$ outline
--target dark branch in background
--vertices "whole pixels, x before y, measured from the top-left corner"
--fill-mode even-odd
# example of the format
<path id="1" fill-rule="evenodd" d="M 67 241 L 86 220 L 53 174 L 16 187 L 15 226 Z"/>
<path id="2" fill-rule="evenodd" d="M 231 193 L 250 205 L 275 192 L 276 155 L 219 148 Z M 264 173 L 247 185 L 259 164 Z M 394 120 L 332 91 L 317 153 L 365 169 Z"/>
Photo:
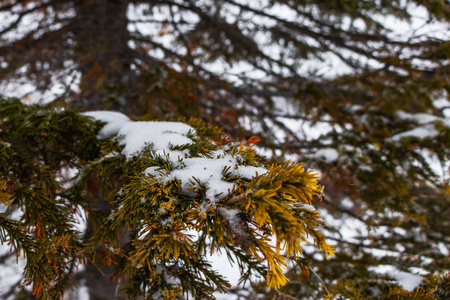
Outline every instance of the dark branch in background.
<path id="1" fill-rule="evenodd" d="M 8 1 L 12 3 L 0 6 L 0 11 L 9 11 L 15 6 L 20 4 L 24 2 L 26 0 L 9 0 L 11 1 Z"/>

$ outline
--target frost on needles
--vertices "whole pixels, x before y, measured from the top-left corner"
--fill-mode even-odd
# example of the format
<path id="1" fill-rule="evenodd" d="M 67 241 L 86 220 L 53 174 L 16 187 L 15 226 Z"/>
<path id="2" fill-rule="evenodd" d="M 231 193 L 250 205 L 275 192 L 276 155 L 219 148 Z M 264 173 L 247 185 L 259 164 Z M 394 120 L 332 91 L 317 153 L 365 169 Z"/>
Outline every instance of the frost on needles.
<path id="1" fill-rule="evenodd" d="M 225 136 L 220 129 L 193 119 L 182 122 L 131 121 L 126 115 L 115 112 L 90 112 L 79 114 L 66 110 L 57 111 L 36 106 L 27 108 L 16 101 L 7 100 L 0 113 L 3 121 L 2 146 L 7 148 L 8 156 L 2 156 L 2 184 L 9 181 L 6 161 L 25 149 L 18 145 L 17 133 L 27 135 L 35 150 L 19 154 L 34 161 L 41 160 L 42 168 L 48 168 L 56 192 L 46 196 L 50 201 L 64 203 L 58 211 L 64 221 L 46 225 L 40 215 L 50 211 L 32 211 L 35 217 L 22 224 L 7 223 L 7 215 L 1 214 L 2 241 L 10 240 L 19 247 L 29 242 L 15 233 L 14 225 L 20 231 L 42 226 L 43 236 L 31 235 L 27 250 L 42 239 L 53 240 L 59 235 L 65 236 L 64 244 L 72 251 L 56 252 L 45 259 L 80 263 L 86 259 L 99 264 L 114 264 L 117 280 L 123 284 L 122 292 L 132 299 L 141 296 L 151 299 L 170 299 L 182 294 L 204 299 L 214 299 L 214 292 L 226 292 L 230 285 L 213 267 L 207 257 L 218 251 L 226 256 L 239 267 L 242 281 L 254 280 L 262 275 L 266 278 L 269 288 L 278 288 L 287 282 L 283 271 L 289 259 L 299 259 L 302 254 L 302 244 L 313 244 L 327 256 L 333 253 L 333 248 L 326 243 L 320 228 L 325 225 L 312 203 L 314 197 L 320 197 L 323 188 L 317 183 L 317 175 L 304 169 L 303 165 L 290 162 L 268 165 L 255 151 L 251 142 L 235 142 Z M 70 227 L 73 205 L 80 205 L 87 213 L 95 233 L 89 241 L 80 242 L 81 233 Z M 38 280 L 40 295 L 65 289 L 66 281 L 56 280 L 60 273 L 51 264 L 40 267 L 52 269 Z M 60 160 L 47 167 L 43 152 L 52 147 L 66 147 L 67 155 L 50 158 Z M 77 172 L 70 185 L 58 184 L 57 175 L 64 167 L 76 168 Z M 100 197 L 108 202 L 109 210 L 97 210 L 93 204 Z M 26 274 L 30 283 L 36 285 L 35 273 L 40 270 L 30 267 Z M 25 253 L 29 264 L 33 264 L 33 256 L 41 250 L 36 248 Z M 89 146 L 89 157 L 81 159 L 83 150 L 79 145 Z M 18 202 L 12 201 L 8 204 L 12 206 L 34 199 L 24 198 Z M 10 198 L 20 197 L 8 186 Z M 25 215 L 30 213 L 25 205 Z M 44 130 L 48 136 L 42 138 Z"/>

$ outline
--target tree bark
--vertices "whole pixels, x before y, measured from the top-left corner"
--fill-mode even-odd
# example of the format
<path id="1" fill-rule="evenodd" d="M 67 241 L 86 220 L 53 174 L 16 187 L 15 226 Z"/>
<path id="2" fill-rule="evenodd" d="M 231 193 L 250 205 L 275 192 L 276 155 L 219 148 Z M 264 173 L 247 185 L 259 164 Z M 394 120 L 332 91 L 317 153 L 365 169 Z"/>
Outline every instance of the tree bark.
<path id="1" fill-rule="evenodd" d="M 131 113 L 137 105 L 132 103 L 129 93 L 132 89 L 131 85 L 137 83 L 137 77 L 130 67 L 131 61 L 131 50 L 128 45 L 129 38 L 127 12 L 129 1 L 117 0 L 74 0 L 76 14 L 72 24 L 72 30 L 75 39 L 74 52 L 81 75 L 80 96 L 78 101 L 70 104 L 71 106 L 85 110 L 94 110 L 107 109 Z M 111 280 L 113 273 L 113 266 L 107 266 L 100 269 L 90 262 L 88 262 L 84 271 L 74 275 L 78 279 L 82 278 L 88 289 L 89 299 L 94 300 L 125 299 L 116 295 L 117 284 Z M 97 201 L 94 205 L 95 208 L 107 211 L 111 209 L 104 199 L 97 193 Z M 88 228 L 85 237 L 87 241 L 95 234 L 94 228 Z M 90 190 L 92 194 L 99 191 Z"/>
<path id="2" fill-rule="evenodd" d="M 72 103 L 73 106 L 86 110 L 103 109 L 109 109 L 127 112 L 132 111 L 129 92 L 131 90 L 130 86 L 137 81 L 137 76 L 130 67 L 131 61 L 131 50 L 128 45 L 129 39 L 127 12 L 129 1 L 115 0 L 79 0 L 74 2 L 75 6 L 76 16 L 73 20 L 72 29 L 75 38 L 74 53 L 81 72 L 81 95 L 79 103 Z"/>

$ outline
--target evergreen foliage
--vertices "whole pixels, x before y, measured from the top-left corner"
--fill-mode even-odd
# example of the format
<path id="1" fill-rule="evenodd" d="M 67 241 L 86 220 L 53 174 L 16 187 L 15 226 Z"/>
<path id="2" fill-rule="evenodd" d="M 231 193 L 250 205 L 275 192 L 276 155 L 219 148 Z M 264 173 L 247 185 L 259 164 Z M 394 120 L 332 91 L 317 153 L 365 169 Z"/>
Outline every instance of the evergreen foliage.
<path id="1" fill-rule="evenodd" d="M 131 295 L 149 278 L 166 285 L 167 297 L 187 291 L 211 296 L 211 290 L 227 287 L 199 256 L 199 263 L 174 265 L 175 256 L 181 261 L 187 248 L 206 253 L 208 248 L 232 255 L 244 279 L 253 284 L 229 289 L 242 299 L 320 299 L 334 295 L 335 299 L 447 299 L 449 294 L 450 214 L 449 26 L 450 8 L 447 0 L 395 0 L 389 1 L 321 0 L 122 0 L 118 1 L 4 0 L 0 2 L 0 97 L 18 96 L 23 103 L 48 103 L 49 107 L 24 106 L 16 100 L 3 100 L 0 109 L 0 161 L 1 239 L 8 239 L 21 254 L 40 253 L 25 269 L 26 280 L 34 282 L 40 292 L 58 294 L 71 278 L 79 286 L 87 286 L 91 298 L 113 299 L 117 282 L 110 283 L 109 263 L 124 271 L 129 284 L 123 289 Z M 104 124 L 72 110 L 76 108 L 82 111 L 105 110 L 121 111 L 136 120 L 183 121 L 177 130 L 195 128 L 180 135 L 188 141 L 162 149 L 146 148 L 133 158 L 126 129 L 114 133 L 114 121 L 128 119 L 123 115 L 114 115 Z M 214 178 L 201 177 L 198 169 L 190 174 L 196 177 L 179 183 L 175 178 L 208 160 L 218 161 Z M 285 258 L 278 256 L 277 246 L 267 248 L 266 235 L 273 235 L 295 263 L 286 269 L 287 284 L 275 266 L 282 266 Z M 326 253 L 325 236 L 336 252 L 326 260 L 315 248 L 297 244 L 307 232 Z M 172 243 L 173 249 L 148 264 L 146 259 L 160 247 L 150 236 Z M 212 199 L 210 185 L 213 181 L 231 189 L 209 206 L 199 199 Z M 77 232 L 71 224 L 75 213 L 87 212 L 88 228 Z M 325 195 L 312 184 L 309 192 L 297 188 L 310 180 L 324 186 Z M 22 281 L 0 295 L 13 298 Z M 11 253 L 0 254 L 0 268 L 11 261 Z M 147 295 L 163 296 L 147 281 Z M 312 195 L 323 200 L 313 203 L 318 212 L 307 209 Z M 77 180 L 65 181 L 67 171 L 77 172 Z M 233 157 L 229 170 L 220 163 L 228 156 Z M 257 259 L 272 253 L 268 266 Z M 162 231 L 155 232 L 161 222 L 172 219 Z M 108 295 L 95 295 L 98 283 Z M 178 217 L 175 210 L 186 209 L 185 219 Z M 225 236 L 221 240 L 209 238 L 219 231 Z M 168 208 L 162 215 L 153 208 L 162 206 Z M 187 280 L 172 282 L 172 273 Z M 139 202 L 155 194 L 159 200 Z M 306 170 L 320 171 L 320 180 Z M 231 226 L 232 211 L 239 226 Z M 244 169 L 261 170 L 250 176 Z M 266 163 L 254 151 L 268 156 Z M 171 235 L 166 232 L 175 229 L 182 234 Z M 150 252 L 137 252 L 144 244 Z M 292 205 L 295 198 L 306 205 Z M 224 128 L 229 137 L 211 123 Z M 75 270 L 81 262 L 87 269 Z M 255 283 L 258 273 L 265 279 Z M 179 291 L 174 283 L 184 284 Z M 198 283 L 206 276 L 212 280 Z"/>
<path id="2" fill-rule="evenodd" d="M 148 122 L 149 130 L 144 134 L 153 135 L 152 128 L 161 125 L 166 129 L 155 139 L 171 138 L 169 147 L 162 152 L 152 143 L 126 157 L 124 153 L 126 137 L 117 134 L 102 140 L 96 139 L 104 122 L 94 121 L 89 115 L 81 115 L 67 109 L 58 110 L 35 106 L 24 106 L 17 98 L 1 101 L 0 117 L 3 121 L 1 136 L 4 147 L 1 174 L 4 190 L 2 198 L 7 211 L 1 214 L 1 240 L 12 244 L 18 256 L 23 253 L 27 263 L 24 273 L 26 284 L 33 284 L 33 292 L 37 297 L 52 298 L 60 296 L 69 286 L 73 266 L 87 260 L 100 264 L 115 265 L 115 279 L 123 283 L 123 291 L 131 300 L 143 296 L 147 299 L 171 299 L 185 294 L 204 299 L 212 299 L 215 291 L 226 292 L 230 285 L 211 265 L 207 258 L 210 253 L 222 252 L 238 265 L 243 274 L 242 281 L 254 280 L 253 276 L 265 276 L 269 287 L 276 288 L 285 285 L 287 279 L 283 273 L 288 258 L 300 258 L 302 254 L 301 243 L 313 243 L 328 256 L 333 250 L 320 230 L 325 224 L 310 203 L 323 190 L 317 183 L 317 176 L 305 170 L 302 165 L 289 162 L 269 165 L 257 156 L 251 144 L 211 139 L 221 136 L 221 132 L 196 120 L 187 121 L 192 125 L 185 136 L 192 142 L 178 144 L 174 143 L 174 122 Z M 80 206 L 88 213 L 90 221 L 96 223 L 96 234 L 86 242 L 82 240 L 83 233 L 74 229 L 73 210 Z M 98 194 L 110 204 L 110 212 L 98 211 L 90 204 L 96 200 L 87 192 L 92 178 L 99 178 Z M 63 184 L 59 175 L 63 169 L 74 167 L 80 170 L 70 184 Z M 204 169 L 207 177 L 220 177 L 219 182 L 206 182 L 200 179 L 204 174 L 192 172 L 189 166 L 195 170 Z M 11 216 L 20 210 L 22 214 L 16 221 Z M 223 194 L 221 184 L 225 183 L 229 190 Z M 119 238 L 120 233 L 129 235 L 127 239 Z M 146 123 L 128 121 L 133 125 Z"/>

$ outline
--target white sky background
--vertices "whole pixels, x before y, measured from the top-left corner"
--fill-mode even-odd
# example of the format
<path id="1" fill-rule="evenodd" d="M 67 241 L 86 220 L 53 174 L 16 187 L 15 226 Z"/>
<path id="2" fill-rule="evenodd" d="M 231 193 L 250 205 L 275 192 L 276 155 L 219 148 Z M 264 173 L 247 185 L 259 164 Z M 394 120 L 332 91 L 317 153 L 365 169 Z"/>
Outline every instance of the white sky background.
<path id="1" fill-rule="evenodd" d="M 0 83 L 0 94 L 22 98 L 27 95 L 30 103 L 60 95 L 68 88 L 77 92 L 80 75 L 75 69 L 73 62 L 68 61 L 66 69 L 55 75 L 53 79 L 54 85 L 53 89 L 46 94 L 33 93 L 33 85 L 25 81 L 21 80 Z M 416 7 L 411 10 L 415 17 L 413 22 L 409 23 L 390 17 L 380 16 L 380 21 L 392 29 L 392 36 L 408 40 L 412 35 L 417 36 L 422 34 L 431 35 L 441 39 L 450 39 L 449 25 L 436 22 L 429 23 L 425 8 Z M 262 80 L 266 78 L 265 74 L 255 69 L 244 61 L 232 66 L 220 61 L 215 62 L 204 66 L 214 72 L 223 73 L 226 78 L 239 84 L 243 82 L 240 75 L 249 76 L 255 80 Z M 321 75 L 329 78 L 351 72 L 336 56 L 329 54 L 324 57 L 324 61 L 314 60 L 309 61 L 299 67 L 298 72 L 302 74 L 318 69 Z M 328 124 L 324 122 L 311 126 L 306 122 L 289 118 L 280 118 L 284 123 L 295 132 L 302 132 L 305 137 L 314 138 L 318 137 L 330 128 Z M 227 258 L 212 257 L 215 264 L 222 274 L 226 275 L 232 284 L 236 284 L 239 278 L 237 269 L 229 267 Z M 11 264 L 11 268 L 3 269 L 0 273 L 0 290 L 15 281 L 18 270 L 17 266 Z M 129 26 L 130 31 L 136 30 L 142 33 L 150 33 L 159 32 L 159 28 L 136 23 Z M 281 113 L 288 113 L 295 112 L 297 108 L 291 104 L 285 102 L 281 100 L 274 103 Z M 288 20 L 296 17 L 279 6 L 272 9 L 273 14 Z M 13 34 L 20 35 L 25 34 L 28 29 L 37 26 L 38 22 L 31 17 L 23 20 L 23 32 Z M 350 238 L 355 234 L 354 229 L 360 227 L 358 223 L 347 224 L 342 226 L 344 235 Z M 142 7 L 130 5 L 129 12 L 129 19 L 142 19 L 141 11 Z M 178 51 L 173 47 L 171 38 L 169 34 L 160 37 L 157 41 L 169 48 Z M 0 18 L 0 29 L 10 23 L 8 13 L 1 13 Z M 262 48 L 269 55 L 279 55 L 277 49 L 270 45 Z M 449 106 L 450 104 L 447 99 L 442 99 L 437 105 Z M 154 18 L 164 18 L 168 11 L 161 10 L 161 15 Z M 258 36 L 260 44 L 264 44 L 265 36 Z M 150 54 L 161 57 L 161 53 L 156 50 Z M 230 9 L 229 21 L 233 20 L 231 8 Z M 226 295 L 217 299 L 231 299 Z M 434 164 L 435 168 L 443 169 L 440 165 Z M 0 64 L 7 63 L 0 58 Z M 79 299 L 87 299 L 85 294 Z M 252 126 L 245 118 L 243 121 Z M 450 117 L 450 113 L 447 109 L 447 117 Z M 43 18 L 36 14 L 37 19 Z M 191 18 L 186 14 L 186 19 Z M 443 174 L 443 178 L 449 175 Z M 250 5 L 252 1 L 247 1 Z"/>

